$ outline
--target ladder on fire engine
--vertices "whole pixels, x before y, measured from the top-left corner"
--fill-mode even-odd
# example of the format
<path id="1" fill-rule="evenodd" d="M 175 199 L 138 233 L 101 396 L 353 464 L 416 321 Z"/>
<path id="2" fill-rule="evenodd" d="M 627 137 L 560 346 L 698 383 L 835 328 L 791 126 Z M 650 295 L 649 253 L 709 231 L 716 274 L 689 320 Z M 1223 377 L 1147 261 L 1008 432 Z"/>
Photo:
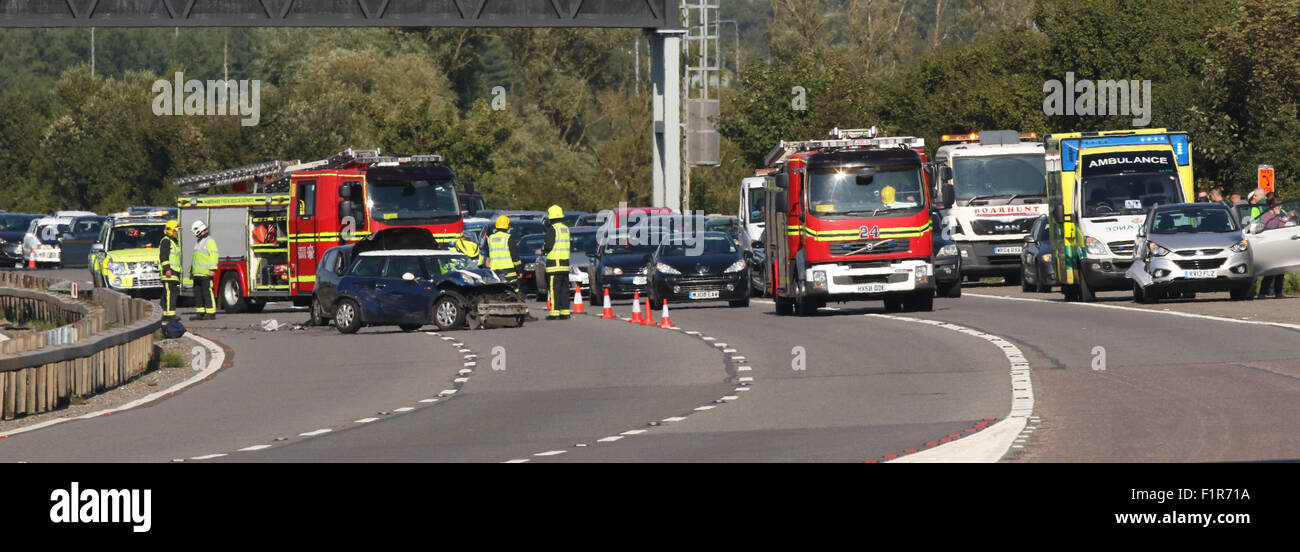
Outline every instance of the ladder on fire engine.
<path id="1" fill-rule="evenodd" d="M 843 129 L 833 128 L 828 134 L 828 138 L 819 140 L 781 141 L 765 156 L 765 164 L 770 167 L 784 164 L 790 156 L 801 151 L 822 150 L 832 150 L 854 148 L 914 148 L 925 147 L 924 138 L 908 136 L 877 137 L 878 130 L 875 126 L 863 129 Z"/>
<path id="2" fill-rule="evenodd" d="M 305 163 L 297 160 L 291 161 L 268 161 L 235 168 L 216 171 L 177 178 L 172 183 L 183 188 L 182 193 L 187 195 L 201 193 L 212 188 L 243 182 L 258 181 L 266 183 L 264 191 L 275 191 L 286 186 L 289 175 L 294 172 L 306 170 L 326 170 L 342 168 L 352 165 L 363 165 L 384 166 L 404 164 L 435 164 L 443 162 L 443 157 L 436 155 L 381 155 L 380 148 L 357 150 L 349 148 L 324 159 Z"/>

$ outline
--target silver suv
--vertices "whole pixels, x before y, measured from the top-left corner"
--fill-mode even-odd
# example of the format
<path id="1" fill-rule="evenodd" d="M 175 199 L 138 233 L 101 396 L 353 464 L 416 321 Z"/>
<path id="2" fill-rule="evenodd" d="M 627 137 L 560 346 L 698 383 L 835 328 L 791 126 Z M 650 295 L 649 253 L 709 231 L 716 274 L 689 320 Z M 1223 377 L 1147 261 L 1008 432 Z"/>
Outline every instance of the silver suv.
<path id="1" fill-rule="evenodd" d="M 1250 299 L 1254 290 L 1252 251 L 1242 232 L 1242 228 L 1231 211 L 1224 205 L 1216 203 L 1187 203 L 1153 206 L 1137 236 L 1133 254 L 1134 262 L 1125 275 L 1134 281 L 1134 300 L 1143 303 L 1155 302 L 1161 298 L 1194 297 L 1196 292 L 1230 291 L 1233 301 Z"/>

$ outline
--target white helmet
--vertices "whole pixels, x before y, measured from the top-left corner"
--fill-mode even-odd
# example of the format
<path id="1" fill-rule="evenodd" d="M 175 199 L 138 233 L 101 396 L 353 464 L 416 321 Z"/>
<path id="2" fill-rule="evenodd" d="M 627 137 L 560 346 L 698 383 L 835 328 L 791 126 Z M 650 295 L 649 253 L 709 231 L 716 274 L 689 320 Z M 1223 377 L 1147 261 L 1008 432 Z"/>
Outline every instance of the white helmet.
<path id="1" fill-rule="evenodd" d="M 207 230 L 207 226 L 204 222 L 200 220 L 196 220 L 191 227 L 193 234 L 197 237 Z"/>

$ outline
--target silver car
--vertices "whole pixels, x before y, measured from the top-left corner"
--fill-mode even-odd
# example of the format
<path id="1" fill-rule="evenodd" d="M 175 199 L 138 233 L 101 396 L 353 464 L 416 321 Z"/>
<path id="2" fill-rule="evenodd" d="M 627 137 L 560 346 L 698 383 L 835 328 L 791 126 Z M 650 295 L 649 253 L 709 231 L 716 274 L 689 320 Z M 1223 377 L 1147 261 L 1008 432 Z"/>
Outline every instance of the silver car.
<path id="1" fill-rule="evenodd" d="M 1151 304 L 1161 298 L 1194 297 L 1196 292 L 1229 291 L 1233 300 L 1251 299 L 1254 289 L 1254 277 L 1252 251 L 1237 220 L 1226 206 L 1216 203 L 1187 203 L 1152 207 L 1143 226 L 1139 231 L 1134 248 L 1134 262 L 1125 275 L 1134 281 L 1134 301 Z"/>

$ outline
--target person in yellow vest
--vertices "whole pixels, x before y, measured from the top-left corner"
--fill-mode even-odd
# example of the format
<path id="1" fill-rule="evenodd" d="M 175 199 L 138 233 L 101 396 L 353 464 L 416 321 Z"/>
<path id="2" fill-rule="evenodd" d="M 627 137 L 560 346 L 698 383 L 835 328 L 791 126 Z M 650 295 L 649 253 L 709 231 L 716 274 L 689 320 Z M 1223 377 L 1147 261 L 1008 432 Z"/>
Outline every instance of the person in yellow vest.
<path id="1" fill-rule="evenodd" d="M 179 222 L 170 219 L 164 226 L 164 236 L 159 247 L 159 272 L 163 287 L 162 307 L 164 321 L 170 320 L 176 317 L 176 306 L 180 290 L 180 276 L 182 268 L 181 250 L 178 242 L 179 236 Z"/>
<path id="2" fill-rule="evenodd" d="M 466 235 L 462 234 L 450 243 L 450 250 L 458 251 L 475 260 L 476 264 L 482 264 L 481 252 L 479 247 L 473 240 L 469 239 Z"/>
<path id="3" fill-rule="evenodd" d="M 509 224 L 509 218 L 505 215 L 499 215 L 495 221 L 494 231 L 486 240 L 488 250 L 487 257 L 487 268 L 494 271 L 505 280 L 518 280 L 520 275 L 522 263 L 517 252 L 517 243 L 510 241 Z M 516 281 L 515 286 L 518 293 L 518 285 Z"/>
<path id="4" fill-rule="evenodd" d="M 547 315 L 547 320 L 569 320 L 571 312 L 570 307 L 569 284 L 570 234 L 569 229 L 562 221 L 564 211 L 557 205 L 551 205 L 548 210 L 548 219 L 550 224 L 546 226 L 542 251 L 545 256 L 545 270 L 551 307 Z"/>
<path id="5" fill-rule="evenodd" d="M 218 247 L 215 241 L 210 236 L 206 224 L 202 221 L 195 221 L 191 227 L 196 239 L 191 265 L 191 274 L 193 279 L 195 299 L 197 307 L 196 313 L 190 320 L 215 319 L 216 306 L 214 284 L 214 276 L 217 269 L 218 255 Z"/>

